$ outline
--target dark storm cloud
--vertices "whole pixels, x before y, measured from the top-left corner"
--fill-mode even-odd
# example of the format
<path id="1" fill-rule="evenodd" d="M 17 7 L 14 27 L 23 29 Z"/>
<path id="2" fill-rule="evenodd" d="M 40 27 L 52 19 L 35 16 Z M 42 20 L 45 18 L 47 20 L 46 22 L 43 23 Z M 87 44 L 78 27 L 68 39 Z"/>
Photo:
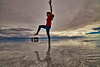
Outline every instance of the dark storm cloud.
<path id="1" fill-rule="evenodd" d="M 2 34 L 8 36 L 13 36 L 11 35 L 21 37 L 26 36 L 24 37 L 28 36 L 31 36 L 33 34 L 29 33 L 30 32 L 34 30 L 23 28 L 12 28 L 10 29 L 0 29 L 0 34 Z M 27 30 L 28 32 L 26 32 Z"/>
<path id="2" fill-rule="evenodd" d="M 23 28 L 13 28 L 9 29 L 9 31 L 32 31 L 34 30 Z"/>
<path id="3" fill-rule="evenodd" d="M 45 6 L 45 1 L 44 0 L 40 1 L 42 0 L 39 1 L 35 0 L 8 0 L 10 1 L 6 0 L 0 0 L 0 3 L 2 3 L 0 7 L 0 19 L 1 23 L 0 21 L 1 24 L 5 24 L 6 25 L 7 23 L 9 27 L 9 25 L 13 25 L 16 26 L 14 25 L 19 26 L 26 26 L 24 25 L 29 26 L 35 26 L 35 24 L 44 23 L 46 23 L 42 21 L 41 23 L 41 20 L 46 18 L 44 18 L 45 16 L 45 9 L 43 8 L 47 8 Z M 43 12 L 44 10 L 44 14 Z"/>
<path id="4" fill-rule="evenodd" d="M 98 30 L 98 32 L 94 32 L 86 33 L 86 35 L 91 34 L 100 34 L 100 27 L 96 28 L 93 28 L 93 30 Z"/>
<path id="5" fill-rule="evenodd" d="M 78 13 L 74 16 L 72 20 L 68 21 L 69 20 L 63 21 L 63 20 L 59 22 L 59 21 L 57 22 L 61 24 L 56 26 L 55 25 L 55 30 L 61 31 L 62 30 L 73 30 L 78 29 L 92 23 L 95 23 L 96 21 L 100 21 L 100 1 L 98 0 L 93 1 L 95 0 L 86 0 L 84 3 L 84 4 L 80 9 Z M 65 16 L 66 19 L 71 19 L 66 17 L 68 16 L 66 16 Z M 69 16 L 71 15 L 67 15 Z M 74 11 L 75 11 L 75 10 L 74 9 Z M 100 23 L 99 22 L 99 24 L 100 24 Z M 62 27 L 61 28 L 61 26 L 62 26 Z"/>
<path id="6" fill-rule="evenodd" d="M 20 32 L 11 31 L 7 30 L 0 30 L 0 34 L 8 35 L 13 34 L 18 35 L 16 34 L 20 34 Z"/>
<path id="7" fill-rule="evenodd" d="M 49 11 L 50 11 L 49 5 L 48 4 L 48 0 L 8 0 L 10 1 L 6 0 L 0 0 L 0 1 L 2 4 L 0 7 L 0 18 L 1 16 L 0 21 L 1 21 L 0 23 L 6 25 L 11 26 L 9 25 L 16 26 L 21 26 L 25 27 L 26 26 L 31 27 L 35 27 L 32 29 L 37 29 L 37 26 L 41 24 L 45 24 L 46 20 L 46 12 Z M 54 28 L 51 30 L 55 31 L 58 30 L 62 30 L 60 31 L 72 28 L 71 24 L 70 24 L 72 20 L 79 11 L 85 0 L 53 0 L 52 7 L 53 5 L 53 12 L 55 16 L 52 28 Z M 74 25 L 76 25 L 75 23 Z M 59 27 L 60 25 L 60 29 Z"/>
<path id="8" fill-rule="evenodd" d="M 23 28 L 12 28 L 8 29 L 0 29 L 0 31 L 32 31 L 34 30 Z"/>
<path id="9" fill-rule="evenodd" d="M 93 28 L 93 30 L 100 30 L 100 27 L 96 28 Z"/>

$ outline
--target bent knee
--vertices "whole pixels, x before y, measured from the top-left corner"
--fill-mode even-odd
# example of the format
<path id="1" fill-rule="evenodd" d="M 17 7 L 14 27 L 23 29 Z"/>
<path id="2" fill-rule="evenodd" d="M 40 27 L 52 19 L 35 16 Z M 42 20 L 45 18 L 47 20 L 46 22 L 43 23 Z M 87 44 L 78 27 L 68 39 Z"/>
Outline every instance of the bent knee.
<path id="1" fill-rule="evenodd" d="M 39 25 L 39 27 L 42 27 L 42 25 Z"/>

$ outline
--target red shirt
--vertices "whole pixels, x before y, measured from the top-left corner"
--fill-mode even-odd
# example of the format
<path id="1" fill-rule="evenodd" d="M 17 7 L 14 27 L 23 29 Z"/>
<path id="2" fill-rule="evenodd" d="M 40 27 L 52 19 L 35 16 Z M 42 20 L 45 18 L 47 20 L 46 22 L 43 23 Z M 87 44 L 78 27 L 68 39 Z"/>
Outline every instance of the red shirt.
<path id="1" fill-rule="evenodd" d="M 50 25 L 51 27 L 52 15 L 51 15 L 46 19 L 47 21 L 46 26 Z"/>

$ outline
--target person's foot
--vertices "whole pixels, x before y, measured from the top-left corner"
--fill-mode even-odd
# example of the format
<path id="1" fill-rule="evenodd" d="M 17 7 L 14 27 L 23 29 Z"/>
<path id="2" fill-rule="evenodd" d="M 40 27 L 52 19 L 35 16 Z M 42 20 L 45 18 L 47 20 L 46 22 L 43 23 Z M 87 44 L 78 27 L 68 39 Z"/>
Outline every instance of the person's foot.
<path id="1" fill-rule="evenodd" d="M 34 36 L 39 34 L 37 33 L 35 33 Z"/>

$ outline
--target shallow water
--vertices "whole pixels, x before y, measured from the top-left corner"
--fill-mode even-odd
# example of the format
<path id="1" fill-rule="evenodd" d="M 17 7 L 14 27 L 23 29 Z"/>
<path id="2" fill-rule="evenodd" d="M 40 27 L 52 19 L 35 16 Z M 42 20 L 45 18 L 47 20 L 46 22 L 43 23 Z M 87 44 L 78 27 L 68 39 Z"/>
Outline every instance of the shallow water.
<path id="1" fill-rule="evenodd" d="M 80 38 L 76 39 L 64 39 L 60 40 L 62 39 L 56 40 L 56 39 L 51 41 L 50 48 L 49 45 L 47 42 L 47 40 L 41 40 L 38 42 L 31 42 L 31 40 L 30 39 L 26 40 L 10 40 L 0 41 L 0 67 L 100 67 L 100 41 L 99 41 L 95 39 L 95 41 L 91 40 L 88 38 L 82 39 L 84 38 Z"/>

